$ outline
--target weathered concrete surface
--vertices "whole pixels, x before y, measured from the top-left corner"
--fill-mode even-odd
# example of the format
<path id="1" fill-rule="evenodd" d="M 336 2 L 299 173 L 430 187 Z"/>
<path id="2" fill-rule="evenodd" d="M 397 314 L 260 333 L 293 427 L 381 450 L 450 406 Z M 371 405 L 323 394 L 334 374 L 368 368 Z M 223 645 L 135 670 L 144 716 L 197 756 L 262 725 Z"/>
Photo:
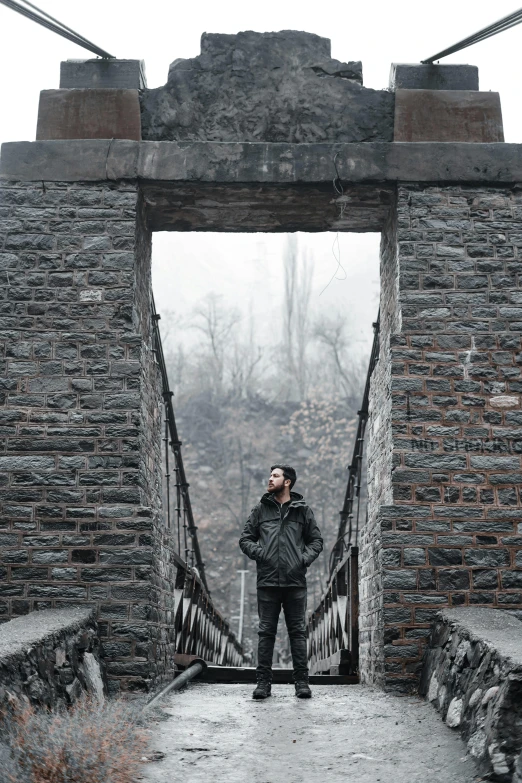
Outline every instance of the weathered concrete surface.
<path id="1" fill-rule="evenodd" d="M 132 89 L 142 89 L 146 87 L 145 64 L 143 60 L 118 59 L 71 59 L 60 63 L 60 88 L 87 88 L 92 89 L 109 88 Z"/>
<path id="2" fill-rule="evenodd" d="M 65 140 L 58 141 L 16 142 L 4 143 L 1 148 L 0 179 L 19 181 L 95 181 L 133 179 L 162 182 L 171 181 L 270 183 L 331 183 L 335 173 L 333 158 L 338 151 L 337 164 L 343 183 L 425 182 L 498 183 L 517 183 L 522 181 L 522 144 L 429 143 L 288 144 L 196 142 L 140 142 L 121 140 Z"/>
<path id="3" fill-rule="evenodd" d="M 201 40 L 201 55 L 188 60 L 178 59 L 171 65 L 167 85 L 142 93 L 142 115 L 143 139 L 155 140 L 257 141 L 303 143 L 326 141 L 351 142 L 393 141 L 393 95 L 389 91 L 368 89 L 362 86 L 361 62 L 342 63 L 330 57 L 330 40 L 309 33 L 294 31 L 263 33 L 248 31 L 236 35 L 204 34 Z"/>
<path id="4" fill-rule="evenodd" d="M 106 685 L 103 666 L 100 662 L 99 638 L 92 608 L 75 606 L 56 609 L 47 609 L 18 617 L 0 626 L 0 709 L 8 697 L 27 698 L 34 704 L 49 707 L 71 703 L 86 692 L 103 702 Z"/>
<path id="5" fill-rule="evenodd" d="M 76 606 L 68 608 L 43 610 L 11 620 L 0 627 L 0 660 L 4 663 L 17 656 L 24 653 L 27 648 L 57 637 L 65 631 L 75 633 L 86 624 L 93 615 L 93 609 L 84 607 Z"/>
<path id="6" fill-rule="evenodd" d="M 447 142 L 496 143 L 504 141 L 502 116 L 499 93 L 493 92 L 482 92 L 467 90 L 398 89 L 396 92 L 394 140 L 400 142 Z"/>
<path id="7" fill-rule="evenodd" d="M 394 90 L 401 89 L 457 90 L 479 90 L 478 66 L 463 64 L 426 64 L 414 63 L 410 64 L 400 63 L 392 63 L 390 74 L 390 88 Z"/>
<path id="8" fill-rule="evenodd" d="M 185 780 L 196 783 L 325 783 L 396 781 L 440 783 L 471 783 L 475 778 L 475 765 L 466 755 L 463 742 L 445 726 L 430 706 L 413 699 L 400 698 L 358 686 L 315 686 L 313 700 L 304 702 L 296 700 L 292 686 L 274 686 L 272 699 L 256 703 L 251 700 L 252 685 L 193 685 L 167 699 L 161 712 L 169 715 L 168 720 L 151 725 L 153 748 L 167 754 L 162 761 L 144 766 L 143 779 L 157 783 L 169 783 L 173 780 Z"/>
<path id="9" fill-rule="evenodd" d="M 443 611 L 442 615 L 446 622 L 465 629 L 467 637 L 485 644 L 495 649 L 499 656 L 509 660 L 515 665 L 522 668 L 522 622 L 505 611 L 501 611 L 485 607 L 464 607 L 466 608 L 447 609 Z"/>
<path id="10" fill-rule="evenodd" d="M 69 89 L 45 90 L 40 93 L 36 138 L 40 140 L 98 139 L 122 139 L 141 140 L 140 108 L 137 89 L 105 89 Z"/>

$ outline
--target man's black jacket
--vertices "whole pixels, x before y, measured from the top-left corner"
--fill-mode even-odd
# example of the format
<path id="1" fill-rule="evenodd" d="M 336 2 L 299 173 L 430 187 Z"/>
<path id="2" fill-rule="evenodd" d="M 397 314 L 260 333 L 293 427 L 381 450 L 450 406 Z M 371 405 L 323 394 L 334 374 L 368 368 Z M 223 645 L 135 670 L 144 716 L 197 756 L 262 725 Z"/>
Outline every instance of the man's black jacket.
<path id="1" fill-rule="evenodd" d="M 239 541 L 240 548 L 249 557 L 257 562 L 257 587 L 281 586 L 306 587 L 306 569 L 317 557 L 323 549 L 323 541 L 312 511 L 306 504 L 300 494 L 291 491 L 291 501 L 283 512 L 281 505 L 275 501 L 270 493 L 266 493 L 252 510 Z"/>

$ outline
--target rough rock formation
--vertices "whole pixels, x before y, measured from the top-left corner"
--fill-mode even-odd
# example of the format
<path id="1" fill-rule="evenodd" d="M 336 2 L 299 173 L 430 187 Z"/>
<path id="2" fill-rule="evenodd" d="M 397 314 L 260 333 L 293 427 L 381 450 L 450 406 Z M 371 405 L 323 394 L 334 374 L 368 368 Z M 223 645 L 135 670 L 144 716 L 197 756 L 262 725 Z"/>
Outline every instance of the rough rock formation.
<path id="1" fill-rule="evenodd" d="M 330 57 L 330 40 L 296 30 L 271 33 L 242 32 L 236 35 L 202 34 L 200 56 L 191 59 L 174 61 L 170 67 L 168 82 L 164 87 L 143 91 L 141 97 L 143 140 L 231 141 L 307 143 L 321 141 L 340 142 L 393 141 L 394 95 L 388 91 L 368 89 L 362 86 L 362 67 L 360 62 L 342 63 Z"/>
<path id="2" fill-rule="evenodd" d="M 429 647 L 424 660 L 420 691 L 440 712 L 448 726 L 459 730 L 484 777 L 502 783 L 519 783 L 522 768 L 522 628 L 519 621 L 508 612 L 484 607 L 460 607 L 453 609 L 444 609 L 433 624 Z"/>

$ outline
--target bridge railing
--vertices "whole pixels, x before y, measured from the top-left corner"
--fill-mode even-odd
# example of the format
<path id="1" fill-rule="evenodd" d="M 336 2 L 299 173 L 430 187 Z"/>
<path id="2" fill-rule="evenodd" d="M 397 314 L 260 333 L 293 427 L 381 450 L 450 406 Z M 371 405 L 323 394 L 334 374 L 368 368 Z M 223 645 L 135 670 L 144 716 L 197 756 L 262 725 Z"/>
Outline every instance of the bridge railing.
<path id="1" fill-rule="evenodd" d="M 358 670 L 358 609 L 359 605 L 358 582 L 358 540 L 361 511 L 361 492 L 364 482 L 363 468 L 365 435 L 369 412 L 369 398 L 371 377 L 379 357 L 379 335 L 380 317 L 374 324 L 374 337 L 361 407 L 358 413 L 358 424 L 351 462 L 348 467 L 348 478 L 337 536 L 330 555 L 330 580 L 319 605 L 310 616 L 308 626 L 308 652 L 310 673 L 355 674 Z"/>
<path id="2" fill-rule="evenodd" d="M 214 665 L 229 666 L 240 666 L 243 662 L 243 649 L 230 628 L 228 622 L 215 607 L 210 596 L 189 493 L 189 484 L 186 477 L 172 400 L 173 394 L 170 388 L 158 322 L 159 318 L 152 300 L 154 351 L 161 375 L 164 410 L 164 447 L 163 451 L 164 467 L 164 520 L 171 565 L 174 569 L 174 595 L 168 599 L 172 607 L 172 618 L 175 640 L 176 662 L 182 665 L 185 656 L 197 656 Z"/>
<path id="3" fill-rule="evenodd" d="M 243 650 L 230 628 L 229 623 L 214 606 L 210 596 L 195 569 L 191 568 L 174 552 L 173 556 L 176 575 L 174 594 L 174 618 L 176 661 L 183 665 L 183 656 L 196 656 L 216 665 L 227 666 L 240 666 L 243 662 Z"/>
<path id="4" fill-rule="evenodd" d="M 353 449 L 352 460 L 348 467 L 348 477 L 343 506 L 340 512 L 340 519 L 337 538 L 330 555 L 330 577 L 350 546 L 358 546 L 359 525 L 361 513 L 361 490 L 364 490 L 363 464 L 364 460 L 364 448 L 366 429 L 369 413 L 369 399 L 371 378 L 379 356 L 380 314 L 373 325 L 374 331 L 374 336 L 361 407 L 358 413 L 358 426 Z"/>
<path id="5" fill-rule="evenodd" d="M 164 402 L 164 447 L 163 451 L 165 463 L 164 486 L 165 523 L 167 528 L 171 530 L 177 542 L 177 551 L 181 558 L 183 552 L 185 562 L 195 566 L 202 582 L 208 593 L 204 563 L 202 559 L 193 513 L 181 450 L 182 443 L 179 439 L 172 400 L 173 394 L 170 387 L 159 327 L 160 316 L 156 311 L 154 298 L 151 302 L 153 333 L 153 348 L 160 371 L 162 382 L 162 394 Z"/>
<path id="6" fill-rule="evenodd" d="M 335 568 L 318 608 L 309 616 L 308 627 L 308 654 L 310 674 L 355 674 L 358 670 L 359 647 L 358 634 L 358 609 L 359 605 L 358 582 L 358 547 L 352 546 Z"/>

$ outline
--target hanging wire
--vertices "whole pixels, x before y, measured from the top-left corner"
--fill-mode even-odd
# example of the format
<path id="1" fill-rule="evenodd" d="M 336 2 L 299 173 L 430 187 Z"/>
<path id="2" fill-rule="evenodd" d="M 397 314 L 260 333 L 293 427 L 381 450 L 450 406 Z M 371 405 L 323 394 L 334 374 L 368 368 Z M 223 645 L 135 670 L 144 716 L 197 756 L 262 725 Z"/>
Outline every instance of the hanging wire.
<path id="1" fill-rule="evenodd" d="M 60 22 L 32 3 L 27 0 L 0 0 L 1 4 L 65 38 L 99 56 L 105 59 L 116 59 L 110 54 L 67 26 Z"/>
<path id="2" fill-rule="evenodd" d="M 161 374 L 168 432 L 167 439 L 167 448 L 171 448 L 173 453 L 176 471 L 177 509 L 182 508 L 184 536 L 184 551 L 186 563 L 197 569 L 202 582 L 206 590 L 210 594 L 206 580 L 204 563 L 202 559 L 189 493 L 189 485 L 186 479 L 184 465 L 181 452 L 181 443 L 178 434 L 172 401 L 173 394 L 170 390 L 168 376 L 159 329 L 159 321 L 160 317 L 156 312 L 153 298 L 151 304 L 152 313 L 153 349 Z"/>
<path id="3" fill-rule="evenodd" d="M 522 8 L 521 8 L 496 22 L 480 30 L 468 37 L 420 62 L 424 64 L 433 64 L 433 62 L 482 41 L 519 24 L 522 22 Z"/>
<path id="4" fill-rule="evenodd" d="M 171 526 L 170 509 L 170 482 L 169 459 L 169 452 L 170 448 L 169 437 L 169 429 L 166 405 L 166 399 L 165 402 L 165 435 L 164 439 L 165 447 L 165 473 L 166 495 L 167 517 L 167 526 L 169 530 Z"/>
<path id="5" fill-rule="evenodd" d="M 184 548 L 184 556 L 186 561 L 188 562 L 189 556 L 188 540 L 187 531 L 186 510 L 187 509 L 183 508 L 183 526 Z"/>
<path id="6" fill-rule="evenodd" d="M 337 231 L 332 247 L 332 252 L 337 263 L 336 269 L 328 282 L 321 291 L 319 295 L 320 297 L 332 283 L 334 279 L 343 280 L 347 280 L 347 274 L 341 262 L 341 251 L 339 239 L 339 232 Z M 342 221 L 347 205 L 346 201 L 341 200 L 344 196 L 344 190 L 337 165 L 337 158 L 340 152 L 337 152 L 333 159 L 333 163 L 336 173 L 332 183 L 334 188 L 335 193 L 339 196 L 339 213 L 338 220 Z M 339 270 L 342 270 L 344 277 L 337 277 Z"/>
<path id="7" fill-rule="evenodd" d="M 176 476 L 176 506 L 177 534 L 178 553 L 181 557 L 181 488 L 179 476 L 179 470 L 176 466 L 175 472 Z"/>

